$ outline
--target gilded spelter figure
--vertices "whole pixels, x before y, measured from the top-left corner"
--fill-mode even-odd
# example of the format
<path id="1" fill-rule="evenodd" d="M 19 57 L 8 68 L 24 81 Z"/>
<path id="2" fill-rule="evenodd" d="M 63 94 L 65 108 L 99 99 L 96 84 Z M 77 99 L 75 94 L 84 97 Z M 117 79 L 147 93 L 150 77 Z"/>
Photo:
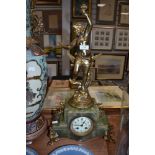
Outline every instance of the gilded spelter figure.
<path id="1" fill-rule="evenodd" d="M 59 43 L 59 45 L 55 47 L 51 47 L 53 48 L 51 49 L 62 48 L 74 51 L 74 55 L 73 55 L 69 53 L 69 56 L 71 60 L 74 64 L 74 67 L 72 75 L 72 79 L 70 79 L 70 83 L 72 86 L 77 85 L 78 85 L 78 90 L 76 91 L 75 92 L 72 98 L 70 99 L 69 104 L 75 107 L 80 108 L 87 108 L 93 105 L 94 103 L 92 100 L 92 99 L 89 94 L 88 89 L 89 86 L 91 81 L 90 76 L 91 78 L 90 68 L 95 58 L 95 57 L 91 55 L 91 50 L 90 52 L 88 43 L 89 39 L 89 36 L 91 32 L 92 28 L 92 23 L 86 11 L 87 10 L 87 6 L 84 4 L 82 4 L 81 9 L 82 14 L 86 17 L 87 25 L 88 26 L 85 26 L 81 23 L 80 22 L 76 24 L 73 26 L 76 36 L 70 44 L 71 45 L 64 45 L 63 43 Z M 83 74 L 82 81 L 77 81 L 78 74 L 82 69 Z"/>
<path id="2" fill-rule="evenodd" d="M 86 12 L 87 7 L 84 3 L 81 7 L 82 14 L 86 17 L 88 23 L 86 27 L 80 23 L 78 23 L 74 25 L 73 26 L 76 36 L 72 42 L 71 41 L 70 45 L 65 45 L 61 44 L 62 47 L 66 49 L 68 49 L 74 51 L 74 56 L 72 56 L 74 63 L 73 76 L 71 80 L 70 78 L 70 83 L 74 85 L 78 84 L 80 90 L 84 91 L 88 88 L 90 81 L 90 67 L 93 61 L 90 50 L 89 51 L 89 46 L 86 44 L 88 44 L 89 36 L 90 33 L 92 28 L 92 24 L 90 18 L 89 18 L 87 13 Z M 78 73 L 82 68 L 83 74 L 83 78 L 82 82 L 77 82 Z"/>

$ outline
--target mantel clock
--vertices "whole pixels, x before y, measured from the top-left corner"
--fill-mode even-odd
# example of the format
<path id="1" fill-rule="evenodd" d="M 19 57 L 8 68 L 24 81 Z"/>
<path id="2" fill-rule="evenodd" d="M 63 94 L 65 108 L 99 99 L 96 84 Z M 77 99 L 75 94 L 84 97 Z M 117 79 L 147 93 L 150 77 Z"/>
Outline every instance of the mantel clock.
<path id="1" fill-rule="evenodd" d="M 76 34 L 76 38 L 72 41 L 70 45 L 63 45 L 61 42 L 61 48 L 71 49 L 75 50 L 76 55 L 73 55 L 69 54 L 70 57 L 74 64 L 74 67 L 72 79 L 69 80 L 71 86 L 77 86 L 77 89 L 69 100 L 68 102 L 64 103 L 64 108 L 63 108 L 59 122 L 57 124 L 53 124 L 52 127 L 57 133 L 60 137 L 67 137 L 72 139 L 77 140 L 83 141 L 97 136 L 106 136 L 108 132 L 108 123 L 107 118 L 103 111 L 101 112 L 98 107 L 95 103 L 95 100 L 91 97 L 89 93 L 88 88 L 90 86 L 91 80 L 90 66 L 91 66 L 93 62 L 96 57 L 95 57 L 91 55 L 91 51 L 89 50 L 88 39 L 92 28 L 92 24 L 90 19 L 87 13 L 86 12 L 87 7 L 84 3 L 81 7 L 81 11 L 82 13 L 86 18 L 87 22 L 87 26 L 85 27 L 84 28 L 82 24 L 73 25 Z M 80 70 L 81 68 L 83 72 L 83 78 L 81 82 L 77 81 L 78 74 Z"/>

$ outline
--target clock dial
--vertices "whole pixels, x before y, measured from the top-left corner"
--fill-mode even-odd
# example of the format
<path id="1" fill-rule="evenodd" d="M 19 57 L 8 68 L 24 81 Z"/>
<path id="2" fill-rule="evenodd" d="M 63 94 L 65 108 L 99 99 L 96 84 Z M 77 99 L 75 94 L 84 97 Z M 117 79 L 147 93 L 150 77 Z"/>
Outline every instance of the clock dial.
<path id="1" fill-rule="evenodd" d="M 84 136 L 88 134 L 92 131 L 93 127 L 93 122 L 90 118 L 86 117 L 78 117 L 74 119 L 73 119 L 70 125 L 70 128 L 73 133 L 78 136 Z"/>

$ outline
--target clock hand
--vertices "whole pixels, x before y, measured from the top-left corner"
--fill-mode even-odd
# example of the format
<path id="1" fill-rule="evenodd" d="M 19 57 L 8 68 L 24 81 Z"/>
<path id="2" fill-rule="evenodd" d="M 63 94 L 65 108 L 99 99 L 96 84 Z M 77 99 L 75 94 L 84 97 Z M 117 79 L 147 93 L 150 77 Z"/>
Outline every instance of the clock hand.
<path id="1" fill-rule="evenodd" d="M 83 126 L 86 121 L 86 119 L 82 124 L 81 126 Z"/>
<path id="2" fill-rule="evenodd" d="M 73 125 L 76 126 L 82 126 L 80 125 Z"/>
<path id="3" fill-rule="evenodd" d="M 81 126 L 82 127 L 86 121 L 86 119 L 82 124 L 78 125 L 73 125 L 76 126 Z"/>

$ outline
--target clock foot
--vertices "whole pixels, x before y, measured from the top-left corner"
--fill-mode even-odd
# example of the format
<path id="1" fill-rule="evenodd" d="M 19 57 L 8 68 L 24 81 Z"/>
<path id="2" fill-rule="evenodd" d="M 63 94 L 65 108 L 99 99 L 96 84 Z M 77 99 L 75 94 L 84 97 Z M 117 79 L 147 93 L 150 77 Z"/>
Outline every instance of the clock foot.
<path id="1" fill-rule="evenodd" d="M 53 127 L 50 127 L 49 130 L 49 139 L 50 139 L 48 143 L 48 145 L 52 145 L 56 142 L 59 141 L 59 137 L 58 139 L 59 136 L 55 130 L 54 131 Z"/>

